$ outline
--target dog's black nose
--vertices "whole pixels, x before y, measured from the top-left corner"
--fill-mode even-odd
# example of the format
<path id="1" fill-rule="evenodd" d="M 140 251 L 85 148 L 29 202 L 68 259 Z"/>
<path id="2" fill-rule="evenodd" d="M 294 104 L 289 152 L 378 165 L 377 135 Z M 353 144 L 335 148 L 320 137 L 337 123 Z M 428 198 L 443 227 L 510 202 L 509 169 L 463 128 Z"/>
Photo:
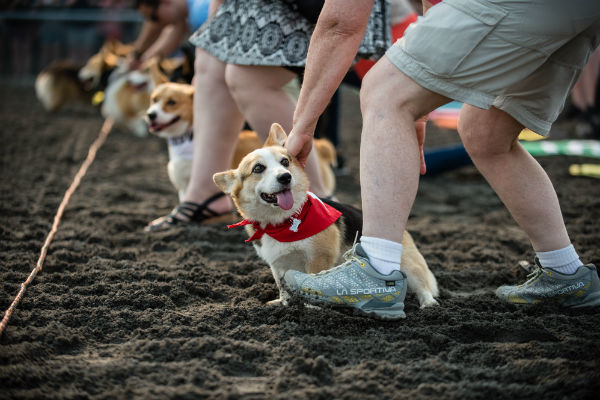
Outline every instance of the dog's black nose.
<path id="1" fill-rule="evenodd" d="M 286 172 L 282 174 L 277 177 L 277 181 L 282 184 L 285 185 L 289 184 L 291 182 L 291 178 L 292 178 L 291 174 Z"/>
<path id="2" fill-rule="evenodd" d="M 155 112 L 151 112 L 147 114 L 147 116 L 150 121 L 154 121 L 156 119 L 157 115 Z"/>

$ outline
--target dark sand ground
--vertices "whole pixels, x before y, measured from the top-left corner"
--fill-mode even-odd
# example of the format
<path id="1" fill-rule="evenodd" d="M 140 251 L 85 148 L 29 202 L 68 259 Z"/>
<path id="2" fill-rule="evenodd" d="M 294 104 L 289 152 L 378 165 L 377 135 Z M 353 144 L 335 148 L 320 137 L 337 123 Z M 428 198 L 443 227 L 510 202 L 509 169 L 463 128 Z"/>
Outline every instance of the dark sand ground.
<path id="1" fill-rule="evenodd" d="M 228 231 L 221 225 L 186 228 L 148 235 L 141 228 L 150 220 L 169 211 L 177 200 L 166 174 L 166 145 L 157 138 L 141 139 L 117 130 L 112 133 L 69 205 L 42 272 L 31 285 L 0 340 L 0 398 L 248 398 L 372 399 L 387 398 L 545 398 L 597 398 L 600 388 L 600 310 L 557 310 L 548 306 L 519 308 L 499 302 L 492 293 L 498 285 L 522 281 L 526 275 L 516 263 L 534 256 L 527 241 L 491 189 L 471 166 L 423 180 L 408 226 L 438 280 L 441 290 L 440 307 L 419 311 L 415 297 L 408 295 L 406 321 L 384 322 L 302 307 L 276 308 L 264 305 L 276 296 L 276 287 L 268 269 L 245 241 L 243 230 Z M 35 264 L 60 200 L 103 123 L 96 111 L 74 107 L 52 116 L 43 111 L 30 88 L 0 89 L 1 177 L 0 246 L 0 309 L 4 312 Z M 557 156 L 540 159 L 556 186 L 573 242 L 585 261 L 600 263 L 600 181 L 568 176 L 568 165 L 593 159 Z M 356 177 L 360 119 L 355 95 L 344 91 L 343 148 L 352 175 L 339 179 L 338 197 L 359 205 L 359 188 Z M 429 129 L 428 146 L 458 141 L 456 133 Z"/>

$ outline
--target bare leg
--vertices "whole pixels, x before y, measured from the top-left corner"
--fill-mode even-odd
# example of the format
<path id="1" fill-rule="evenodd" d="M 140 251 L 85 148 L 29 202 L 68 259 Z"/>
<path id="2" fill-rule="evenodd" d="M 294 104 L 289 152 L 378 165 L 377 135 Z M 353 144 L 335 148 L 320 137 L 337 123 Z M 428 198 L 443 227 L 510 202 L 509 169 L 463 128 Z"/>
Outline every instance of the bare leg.
<path id="1" fill-rule="evenodd" d="M 283 90 L 283 86 L 296 76 L 293 72 L 281 67 L 247 66 L 233 65 L 229 64 L 226 71 L 226 80 L 232 95 L 245 118 L 258 133 L 262 140 L 266 140 L 271 124 L 277 121 L 288 133 L 292 127 L 293 114 L 295 109 L 295 101 L 288 93 Z M 312 151 L 306 163 L 306 170 L 310 183 L 310 190 L 319 196 L 327 196 L 331 194 L 326 192 L 319 167 L 316 152 Z"/>
<path id="2" fill-rule="evenodd" d="M 385 239 L 401 243 L 407 220 L 417 192 L 420 167 L 419 147 L 415 127 L 415 120 L 450 100 L 418 85 L 400 71 L 384 56 L 369 72 L 364 79 L 361 91 L 361 107 L 363 118 L 360 158 L 360 173 L 363 216 L 363 235 Z"/>
<path id="3" fill-rule="evenodd" d="M 201 49 L 197 49 L 194 82 L 195 87 L 194 100 L 194 153 L 190 183 L 187 189 L 184 200 L 200 203 L 219 191 L 212 179 L 214 173 L 223 171 L 230 168 L 236 142 L 244 120 L 231 95 L 225 81 L 225 72 L 226 64 Z M 210 209 L 219 213 L 231 210 L 232 206 L 229 198 L 221 198 L 210 204 Z"/>
<path id="4" fill-rule="evenodd" d="M 568 246 L 570 242 L 562 216 L 557 196 L 552 184 L 546 173 L 535 159 L 523 149 L 517 138 L 523 126 L 508 114 L 496 108 L 485 110 L 464 104 L 459 119 L 459 133 L 467 151 L 478 169 L 497 193 L 516 221 L 529 237 L 535 251 L 539 252 L 555 250 Z"/>

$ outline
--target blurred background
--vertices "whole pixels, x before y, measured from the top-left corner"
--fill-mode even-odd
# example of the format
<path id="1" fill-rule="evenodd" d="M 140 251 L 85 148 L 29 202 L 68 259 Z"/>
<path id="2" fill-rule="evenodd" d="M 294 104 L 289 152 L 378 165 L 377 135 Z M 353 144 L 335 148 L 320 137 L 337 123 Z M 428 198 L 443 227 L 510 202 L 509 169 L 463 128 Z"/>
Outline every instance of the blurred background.
<path id="1" fill-rule="evenodd" d="M 133 8 L 134 0 L 0 0 L 0 75 L 4 84 L 31 84 L 40 70 L 56 59 L 68 59 L 82 65 L 98 50 L 106 39 L 117 39 L 126 43 L 135 40 L 143 21 L 139 13 Z"/>

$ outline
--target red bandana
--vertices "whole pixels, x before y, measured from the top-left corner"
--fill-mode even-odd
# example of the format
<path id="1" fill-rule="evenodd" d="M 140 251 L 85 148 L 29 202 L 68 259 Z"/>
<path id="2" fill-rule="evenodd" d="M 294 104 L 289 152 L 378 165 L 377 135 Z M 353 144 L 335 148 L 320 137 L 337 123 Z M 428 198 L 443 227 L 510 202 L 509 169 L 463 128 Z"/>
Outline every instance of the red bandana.
<path id="1" fill-rule="evenodd" d="M 303 204 L 302 208 L 286 221 L 277 225 L 268 224 L 263 230 L 259 223 L 251 221 L 245 219 L 238 223 L 227 226 L 230 228 L 252 224 L 256 231 L 246 242 L 261 239 L 264 233 L 280 242 L 292 242 L 304 239 L 312 236 L 322 231 L 331 225 L 342 215 L 340 211 L 322 202 L 317 196 L 308 191 L 307 201 Z"/>

